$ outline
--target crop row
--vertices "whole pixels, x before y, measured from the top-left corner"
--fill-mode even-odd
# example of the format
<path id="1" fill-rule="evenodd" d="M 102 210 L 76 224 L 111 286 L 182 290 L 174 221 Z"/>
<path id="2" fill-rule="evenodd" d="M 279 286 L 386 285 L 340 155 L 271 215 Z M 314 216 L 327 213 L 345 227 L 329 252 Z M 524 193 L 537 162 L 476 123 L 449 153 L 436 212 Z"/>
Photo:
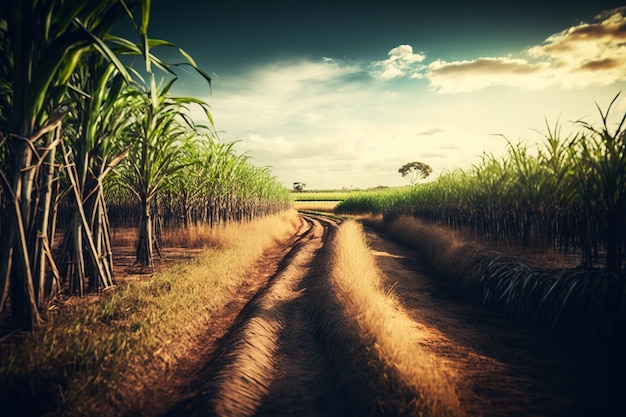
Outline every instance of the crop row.
<path id="1" fill-rule="evenodd" d="M 626 133 L 624 126 L 626 115 L 617 120 L 614 127 L 610 121 L 610 111 L 617 100 L 619 93 L 604 112 L 600 109 L 601 123 L 599 128 L 581 120 L 575 124 L 579 131 L 563 137 L 559 124 L 549 129 L 542 142 L 535 150 L 522 143 L 509 143 L 507 155 L 499 159 L 490 154 L 484 154 L 481 161 L 470 169 L 445 173 L 434 181 L 396 192 L 374 192 L 355 194 L 339 204 L 336 211 L 346 213 L 382 213 L 388 221 L 403 215 L 410 215 L 438 225 L 470 231 L 482 238 L 540 248 L 552 248 L 561 252 L 580 254 L 583 268 L 603 264 L 608 270 L 621 271 L 626 249 Z"/>
<path id="2" fill-rule="evenodd" d="M 222 144 L 216 136 L 208 104 L 198 98 L 176 96 L 171 91 L 178 77 L 174 70 L 184 64 L 205 83 L 208 95 L 211 80 L 190 55 L 173 43 L 148 37 L 151 1 L 116 1 L 51 0 L 44 2 L 0 2 L 0 207 L 0 322 L 8 317 L 21 327 L 36 328 L 41 324 L 41 311 L 46 311 L 48 302 L 61 292 L 81 295 L 115 286 L 112 270 L 111 221 L 122 215 L 137 222 L 138 236 L 136 243 L 136 263 L 150 269 L 160 224 L 218 223 L 254 218 L 289 207 L 289 193 L 264 169 L 253 167 L 245 158 L 234 155 L 230 145 Z M 111 29 L 121 20 L 138 32 L 135 40 L 115 36 Z M 181 62 L 165 62 L 154 53 L 165 47 L 178 51 Z M 54 238 L 60 228 L 63 233 L 63 243 L 56 249 Z M 205 121 L 191 117 L 192 107 L 199 109 Z M 108 204 L 114 214 L 109 218 Z"/>

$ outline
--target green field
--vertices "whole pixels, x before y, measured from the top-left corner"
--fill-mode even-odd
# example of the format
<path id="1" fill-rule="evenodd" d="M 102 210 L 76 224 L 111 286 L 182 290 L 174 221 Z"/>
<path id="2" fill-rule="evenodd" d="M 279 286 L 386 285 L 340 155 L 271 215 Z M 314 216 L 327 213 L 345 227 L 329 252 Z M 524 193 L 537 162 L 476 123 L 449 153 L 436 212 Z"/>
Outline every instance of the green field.
<path id="1" fill-rule="evenodd" d="M 294 201 L 342 201 L 346 199 L 358 191 L 341 191 L 318 191 L 296 192 L 292 192 L 291 195 Z"/>
<path id="2" fill-rule="evenodd" d="M 433 181 L 402 189 L 353 193 L 339 203 L 334 212 L 346 214 L 381 213 L 388 222 L 402 215 L 414 216 L 433 224 L 471 232 L 481 238 L 545 250 L 549 248 L 561 253 L 578 254 L 583 268 L 603 266 L 615 272 L 623 271 L 626 249 L 626 161 L 626 115 L 622 115 L 617 129 L 607 123 L 610 107 L 605 111 L 600 110 L 601 124 L 594 126 L 585 122 L 576 123 L 577 131 L 563 136 L 559 125 L 549 126 L 543 142 L 534 149 L 522 142 L 516 144 L 509 142 L 507 155 L 499 159 L 490 154 L 484 154 L 481 162 L 468 171 L 457 170 L 443 174 Z"/>
<path id="3" fill-rule="evenodd" d="M 316 191 L 294 192 L 291 193 L 292 199 L 297 202 L 309 202 L 318 201 L 316 202 L 329 201 L 340 202 L 349 198 L 353 198 L 364 194 L 379 193 L 385 194 L 391 192 L 408 188 L 411 187 L 377 187 L 363 190 L 322 190 Z"/>

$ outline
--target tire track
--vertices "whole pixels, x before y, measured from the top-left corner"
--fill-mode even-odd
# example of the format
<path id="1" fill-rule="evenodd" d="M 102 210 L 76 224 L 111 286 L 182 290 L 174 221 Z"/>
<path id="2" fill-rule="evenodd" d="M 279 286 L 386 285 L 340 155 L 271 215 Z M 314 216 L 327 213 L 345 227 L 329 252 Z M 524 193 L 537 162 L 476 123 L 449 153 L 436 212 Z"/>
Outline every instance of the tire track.
<path id="1" fill-rule="evenodd" d="M 241 311 L 235 323 L 219 342 L 216 351 L 200 374 L 192 399 L 178 405 L 166 416 L 371 416 L 396 415 L 398 401 L 411 400 L 416 392 L 405 391 L 400 378 L 397 383 L 372 354 L 372 343 L 353 326 L 329 277 L 332 246 L 338 223 L 322 217 L 303 215 L 303 226 L 274 275 Z M 536 335 L 526 329 L 517 328 L 505 319 L 463 301 L 458 293 L 431 275 L 414 252 L 385 238 L 383 234 L 366 229 L 369 246 L 384 276 L 382 290 L 398 301 L 401 309 L 415 324 L 411 329 L 419 335 L 419 347 L 434 355 L 443 368 L 451 370 L 464 416 L 501 416 L 612 415 L 610 405 L 600 407 L 592 398 L 608 400 L 595 385 L 599 382 L 589 366 L 573 356 L 573 352 Z"/>
<path id="2" fill-rule="evenodd" d="M 418 329 L 424 336 L 423 345 L 456 372 L 461 402 L 467 416 L 499 417 L 522 416 L 613 416 L 624 415 L 624 405 L 610 395 L 613 382 L 602 376 L 602 369 L 596 369 L 593 357 L 585 357 L 576 347 L 515 324 L 504 317 L 471 302 L 454 285 L 435 277 L 418 253 L 372 229 L 367 229 L 367 237 L 372 251 L 377 257 L 377 263 L 387 278 L 386 287 L 397 296 L 403 307 L 418 325 Z"/>
<path id="3" fill-rule="evenodd" d="M 333 368 L 326 357 L 315 335 L 315 328 L 311 321 L 310 304 L 306 298 L 309 285 L 314 282 L 325 257 L 322 249 L 337 227 L 336 223 L 329 220 L 303 216 L 306 228 L 281 263 L 276 273 L 262 290 L 257 293 L 241 312 L 236 322 L 226 336 L 220 341 L 215 358 L 211 360 L 203 373 L 205 382 L 199 387 L 193 399 L 170 412 L 168 416 L 207 416 L 322 415 L 335 416 L 346 415 L 347 408 L 343 398 L 334 395 L 337 390 L 332 381 Z"/>

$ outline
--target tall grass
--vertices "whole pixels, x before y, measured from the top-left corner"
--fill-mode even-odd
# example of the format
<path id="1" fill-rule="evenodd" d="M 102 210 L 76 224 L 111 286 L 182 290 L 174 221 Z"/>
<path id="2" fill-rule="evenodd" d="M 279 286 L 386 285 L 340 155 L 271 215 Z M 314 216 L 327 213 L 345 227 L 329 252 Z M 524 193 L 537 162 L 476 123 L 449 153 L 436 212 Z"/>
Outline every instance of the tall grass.
<path id="1" fill-rule="evenodd" d="M 321 329 L 332 356 L 344 367 L 344 374 L 361 373 L 353 379 L 347 377 L 345 382 L 356 402 L 363 404 L 363 410 L 380 410 L 381 415 L 425 415 L 434 416 L 461 415 L 460 407 L 451 378 L 435 357 L 420 349 L 420 335 L 415 325 L 392 296 L 381 287 L 381 274 L 367 245 L 362 228 L 356 222 L 348 221 L 341 225 L 332 244 L 328 288 L 322 289 L 326 294 L 327 303 L 319 314 Z"/>
<path id="2" fill-rule="evenodd" d="M 309 211 L 318 212 L 333 213 L 337 203 L 336 201 L 296 201 L 292 203 L 292 207 L 297 210 L 302 211 Z"/>
<path id="3" fill-rule="evenodd" d="M 293 200 L 298 202 L 311 201 L 309 202 L 318 201 L 343 201 L 350 198 L 357 197 L 363 194 L 376 193 L 386 193 L 396 191 L 407 187 L 375 187 L 375 188 L 360 190 L 338 190 L 316 191 L 292 192 L 291 196 Z"/>
<path id="4" fill-rule="evenodd" d="M 393 235 L 419 250 L 431 265 L 442 277 L 455 281 L 470 294 L 474 294 L 487 306 L 503 312 L 521 323 L 534 326 L 548 332 L 555 332 L 571 340 L 583 341 L 587 343 L 611 341 L 623 343 L 626 339 L 626 287 L 623 280 L 610 271 L 595 270 L 591 273 L 582 269 L 553 269 L 539 268 L 517 258 L 505 257 L 474 242 L 468 242 L 452 230 L 426 224 L 418 219 L 402 215 L 389 224 L 387 230 Z"/>
<path id="5" fill-rule="evenodd" d="M 335 212 L 339 214 L 371 214 L 382 213 L 387 209 L 398 204 L 400 198 L 411 193 L 412 188 L 401 188 L 403 189 L 374 190 L 358 192 L 350 195 L 345 199 L 336 205 Z"/>
<path id="6" fill-rule="evenodd" d="M 197 225 L 191 225 L 187 227 L 169 228 L 163 230 L 161 237 L 161 244 L 166 247 L 185 248 L 195 249 L 202 248 L 219 248 L 224 246 L 228 243 L 225 237 L 232 225 L 222 225 L 212 227 L 206 224 L 199 224 Z"/>
<path id="7" fill-rule="evenodd" d="M 613 125 L 614 117 L 609 114 L 618 97 L 616 96 L 605 111 L 598 107 L 601 118 L 600 127 L 581 121 L 575 124 L 576 132 L 564 135 L 559 124 L 547 128 L 543 141 L 535 149 L 523 143 L 510 143 L 505 157 L 498 159 L 489 154 L 484 154 L 482 160 L 470 170 L 445 173 L 435 181 L 396 192 L 386 193 L 368 193 L 351 196 L 337 206 L 336 211 L 342 213 L 382 213 L 390 220 L 402 215 L 416 216 L 424 220 L 438 225 L 472 231 L 476 236 L 499 242 L 508 242 L 536 248 L 549 248 L 565 253 L 577 253 L 581 259 L 581 266 L 588 268 L 601 265 L 614 272 L 622 271 L 626 248 L 626 145 L 626 114 Z"/>
<path id="8" fill-rule="evenodd" d="M 359 191 L 307 191 L 305 192 L 292 192 L 291 196 L 294 201 L 342 201 Z"/>
<path id="9" fill-rule="evenodd" d="M 132 282 L 86 306 L 82 303 L 70 303 L 52 314 L 48 325 L 41 331 L 28 337 L 22 344 L 14 346 L 0 356 L 0 403 L 16 405 L 14 410 L 3 409 L 3 415 L 44 415 L 48 413 L 68 415 L 116 415 L 116 409 L 127 410 L 130 404 L 141 406 L 143 388 L 163 379 L 187 353 L 188 349 L 211 322 L 211 318 L 225 303 L 245 278 L 245 274 L 269 247 L 293 234 L 298 222 L 295 212 L 291 211 L 251 223 L 234 225 L 219 230 L 219 249 L 208 249 L 193 260 L 171 267 L 147 281 Z M 45 397 L 49 402 L 38 402 Z"/>

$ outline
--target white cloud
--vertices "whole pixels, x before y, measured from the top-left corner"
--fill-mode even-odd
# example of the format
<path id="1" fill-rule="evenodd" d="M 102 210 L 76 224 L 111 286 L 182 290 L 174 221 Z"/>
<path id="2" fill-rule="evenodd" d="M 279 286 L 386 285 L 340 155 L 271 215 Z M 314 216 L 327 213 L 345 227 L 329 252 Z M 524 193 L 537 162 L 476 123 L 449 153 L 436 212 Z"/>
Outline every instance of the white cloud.
<path id="1" fill-rule="evenodd" d="M 429 71 L 427 76 L 430 81 L 430 88 L 441 93 L 455 93 L 472 91 L 491 86 L 511 86 L 526 89 L 543 89 L 555 83 L 556 74 L 552 70 L 548 64 L 543 62 L 533 63 L 523 59 L 501 58 L 494 58 L 486 57 L 471 60 L 447 62 L 439 60 L 432 62 L 428 67 Z"/>
<path id="2" fill-rule="evenodd" d="M 444 128 L 440 126 L 435 126 L 433 127 L 425 127 L 421 130 L 415 133 L 416 136 L 429 136 L 445 132 Z"/>
<path id="3" fill-rule="evenodd" d="M 246 134 L 261 129 L 284 127 L 303 124 L 316 125 L 324 120 L 328 112 L 337 111 L 337 106 L 341 101 L 336 98 L 352 88 L 345 78 L 360 71 L 356 66 L 340 63 L 330 59 L 317 61 L 300 60 L 276 62 L 256 69 L 237 78 L 230 79 L 222 77 L 220 86 L 215 87 L 213 97 L 209 98 L 215 120 L 219 126 L 229 126 L 228 130 Z"/>
<path id="4" fill-rule="evenodd" d="M 372 62 L 370 65 L 372 69 L 369 73 L 371 77 L 386 80 L 401 77 L 407 75 L 412 78 L 422 78 L 421 72 L 425 66 L 419 64 L 427 57 L 422 53 L 415 54 L 411 45 L 399 45 L 388 52 L 389 58 L 385 60 Z"/>
<path id="5" fill-rule="evenodd" d="M 520 58 L 502 57 L 483 57 L 472 60 L 447 62 L 442 60 L 436 60 L 428 65 L 426 76 L 429 80 L 431 89 L 441 93 L 456 93 L 473 91 L 490 86 L 509 86 L 526 90 L 535 90 L 555 86 L 566 88 L 582 88 L 593 85 L 602 86 L 626 80 L 626 8 L 621 8 L 603 14 L 597 17 L 595 23 L 582 23 L 549 37 L 540 45 L 534 46 L 522 52 Z"/>
<path id="6" fill-rule="evenodd" d="M 598 16 L 596 22 L 590 24 L 584 23 L 551 36 L 541 45 L 530 48 L 527 52 L 529 56 L 542 60 L 549 61 L 554 69 L 563 77 L 561 84 L 566 87 L 579 87 L 591 84 L 608 85 L 626 78 L 626 6 Z"/>
<path id="7" fill-rule="evenodd" d="M 303 161 L 308 161 L 315 160 L 320 157 L 328 157 L 329 160 L 346 159 L 355 159 L 355 148 L 352 144 L 345 142 L 341 144 L 336 143 L 333 137 L 311 137 L 303 141 L 293 137 L 288 140 L 281 136 L 277 136 L 269 138 L 256 134 L 250 134 L 235 145 L 241 152 L 247 152 L 262 165 L 274 165 L 283 166 L 293 164 L 302 165 Z"/>
<path id="8" fill-rule="evenodd" d="M 544 116 L 553 124 L 559 116 L 564 123 L 597 113 L 593 102 L 598 101 L 603 109 L 615 94 L 614 87 L 585 87 L 625 76 L 621 56 L 624 46 L 616 40 L 623 36 L 624 18 L 614 14 L 605 16 L 592 25 L 580 25 L 550 37 L 546 41 L 515 56 L 483 57 L 471 60 L 427 60 L 424 54 L 413 52 L 411 45 L 401 45 L 389 51 L 387 60 L 355 63 L 327 57 L 314 61 L 303 59 L 277 62 L 257 67 L 237 77 L 223 77 L 208 100 L 222 140 L 228 142 L 238 140 L 236 151 L 247 153 L 256 165 L 273 167 L 273 173 L 288 187 L 295 181 L 307 182 L 309 188 L 371 187 L 378 185 L 399 185 L 407 183 L 396 171 L 401 165 L 411 160 L 421 160 L 433 166 L 433 178 L 442 171 L 468 167 L 478 162 L 483 150 L 501 156 L 506 148 L 506 140 L 492 133 L 502 133 L 514 142 L 544 127 Z M 421 83 L 406 82 L 406 78 L 426 76 L 430 82 L 430 90 Z M 611 76 L 611 58 L 617 63 L 615 77 Z M 600 48 L 584 37 L 600 40 L 604 47 Z M 616 107 L 625 108 L 626 99 L 618 102 Z M 491 86 L 502 86 L 514 88 L 485 88 Z M 561 88 L 577 86 L 580 90 Z M 436 94 L 461 92 L 469 94 Z"/>
<path id="9" fill-rule="evenodd" d="M 309 112 L 304 115 L 304 122 L 312 124 L 320 122 L 323 118 L 319 113 L 311 112 Z"/>

